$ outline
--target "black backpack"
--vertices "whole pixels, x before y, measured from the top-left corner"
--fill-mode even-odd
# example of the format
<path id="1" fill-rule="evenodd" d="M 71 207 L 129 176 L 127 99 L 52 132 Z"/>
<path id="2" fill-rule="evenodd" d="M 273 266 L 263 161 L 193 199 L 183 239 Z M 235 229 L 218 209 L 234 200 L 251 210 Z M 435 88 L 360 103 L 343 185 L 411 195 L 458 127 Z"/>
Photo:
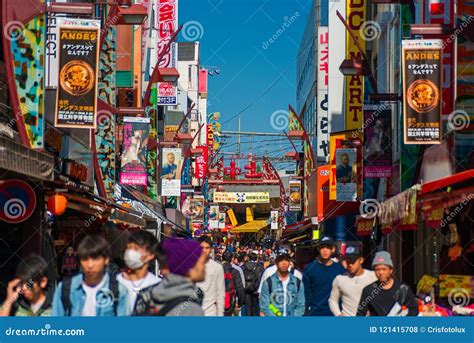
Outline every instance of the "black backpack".
<path id="1" fill-rule="evenodd" d="M 72 303 L 70 298 L 71 288 L 72 276 L 68 276 L 63 279 L 61 297 L 62 302 L 65 313 L 65 316 L 71 316 Z M 118 285 L 118 281 L 115 275 L 109 275 L 109 288 L 112 293 L 113 297 L 113 308 L 115 316 L 117 315 L 117 308 L 119 296 Z"/>
<path id="2" fill-rule="evenodd" d="M 258 290 L 259 284 L 259 276 L 257 272 L 258 264 L 254 264 L 251 268 L 248 264 L 244 265 L 245 287 L 245 291 L 251 293 L 255 292 Z"/>

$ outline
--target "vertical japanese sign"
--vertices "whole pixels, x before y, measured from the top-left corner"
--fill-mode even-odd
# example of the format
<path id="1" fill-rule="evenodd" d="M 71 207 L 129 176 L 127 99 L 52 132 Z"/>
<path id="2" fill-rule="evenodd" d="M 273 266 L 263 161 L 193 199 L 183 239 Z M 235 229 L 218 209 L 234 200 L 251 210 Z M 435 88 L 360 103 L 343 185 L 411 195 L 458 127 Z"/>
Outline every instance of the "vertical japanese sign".
<path id="1" fill-rule="evenodd" d="M 441 131 L 441 121 L 442 99 L 441 87 L 442 85 L 442 48 L 443 44 L 442 40 L 404 40 L 402 43 L 402 50 L 404 109 L 404 144 L 440 144 L 442 136 Z"/>
<path id="2" fill-rule="evenodd" d="M 196 148 L 201 150 L 202 154 L 195 158 L 195 177 L 198 179 L 204 179 L 207 173 L 208 159 L 208 148 L 205 146 L 197 146 Z"/>
<path id="3" fill-rule="evenodd" d="M 336 150 L 336 201 L 357 201 L 357 150 L 355 149 L 340 148 Z"/>
<path id="4" fill-rule="evenodd" d="M 318 198 L 317 203 L 317 212 L 318 222 L 321 223 L 325 218 L 325 210 L 329 203 L 329 194 L 330 172 L 330 165 L 325 165 L 318 168 L 317 189 L 317 193 Z"/>
<path id="5" fill-rule="evenodd" d="M 318 58 L 317 81 L 317 161 L 327 162 L 329 156 L 328 113 L 328 84 L 329 72 L 328 68 L 329 58 L 329 46 L 328 48 L 329 36 L 328 27 L 318 27 Z"/>
<path id="6" fill-rule="evenodd" d="M 219 228 L 219 206 L 213 205 L 211 205 L 209 211 L 209 226 L 211 229 L 215 229 Z"/>
<path id="7" fill-rule="evenodd" d="M 147 186 L 147 173 L 146 169 L 147 159 L 147 151 L 150 122 L 150 118 L 138 117 L 123 117 L 123 139 L 121 161 L 120 184 L 138 185 Z"/>
<path id="8" fill-rule="evenodd" d="M 279 212 L 278 210 L 273 210 L 271 211 L 270 222 L 271 230 L 278 230 Z"/>
<path id="9" fill-rule="evenodd" d="M 161 173 L 162 187 L 161 196 L 180 196 L 181 180 L 182 148 L 162 148 L 162 158 Z"/>
<path id="10" fill-rule="evenodd" d="M 156 23 L 156 27 L 158 30 L 158 55 L 162 53 L 170 41 L 173 34 L 176 30 L 178 25 L 178 0 L 160 0 L 156 2 L 157 9 L 155 13 L 157 14 Z M 177 87 L 169 82 L 159 82 L 157 86 L 157 105 L 177 105 Z M 169 50 L 164 55 L 159 65 L 160 68 L 177 68 L 177 53 L 178 55 L 177 43 L 172 43 Z"/>
<path id="11" fill-rule="evenodd" d="M 301 211 L 302 209 L 302 184 L 300 180 L 290 180 L 289 183 L 289 210 L 292 211 Z"/>
<path id="12" fill-rule="evenodd" d="M 209 124 L 207 126 L 207 137 L 206 135 L 207 146 L 212 152 L 214 148 L 214 132 L 213 125 Z"/>
<path id="13" fill-rule="evenodd" d="M 390 178 L 392 173 L 392 150 L 391 109 L 386 105 L 364 105 L 364 155 L 363 172 L 364 178 Z"/>
<path id="14" fill-rule="evenodd" d="M 65 14 L 55 13 L 47 13 L 46 39 L 45 44 L 45 87 L 58 87 L 58 20 L 65 17 Z M 57 2 L 67 2 L 66 0 L 56 1 Z"/>
<path id="15" fill-rule="evenodd" d="M 456 53 L 455 49 L 457 38 L 455 34 L 450 36 L 432 36 L 432 38 L 438 38 L 443 39 L 443 45 L 442 62 L 443 68 L 441 73 L 442 75 L 442 115 L 446 119 L 453 112 L 456 93 L 456 87 L 452 87 L 456 82 Z M 424 0 L 424 24 L 442 24 L 454 28 L 455 26 L 455 5 L 456 0 Z M 461 0 L 459 3 L 466 2 Z"/>
<path id="16" fill-rule="evenodd" d="M 346 106 L 345 129 L 350 130 L 359 128 L 362 126 L 363 114 L 364 92 L 364 77 L 359 75 L 352 75 L 345 78 L 346 97 Z M 347 0 L 346 14 L 347 22 L 351 31 L 359 43 L 363 51 L 365 51 L 365 41 L 363 35 L 364 30 L 361 30 L 365 22 L 366 14 L 366 9 L 368 5 L 366 0 Z M 362 55 L 349 32 L 346 32 L 346 59 L 352 59 L 363 60 Z"/>
<path id="17" fill-rule="evenodd" d="M 92 129 L 96 127 L 95 115 L 97 111 L 97 73 L 99 53 L 99 44 L 100 38 L 99 34 L 100 26 L 100 21 L 92 20 L 65 19 L 58 22 L 59 42 L 59 66 L 58 77 L 59 81 L 56 100 L 55 127 Z"/>

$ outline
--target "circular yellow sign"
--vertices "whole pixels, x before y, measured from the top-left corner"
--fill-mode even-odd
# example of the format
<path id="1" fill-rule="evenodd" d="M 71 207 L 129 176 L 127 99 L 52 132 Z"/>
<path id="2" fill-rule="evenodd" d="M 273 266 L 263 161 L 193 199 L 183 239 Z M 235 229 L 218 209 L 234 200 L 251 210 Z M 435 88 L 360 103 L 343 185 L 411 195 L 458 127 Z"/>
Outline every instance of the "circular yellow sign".
<path id="1" fill-rule="evenodd" d="M 64 65 L 61 70 L 60 75 L 60 82 L 63 89 L 67 92 L 72 95 L 77 96 L 83 95 L 87 93 L 93 88 L 95 81 L 95 77 L 94 72 L 92 68 L 87 62 L 78 60 L 72 60 Z"/>
<path id="2" fill-rule="evenodd" d="M 419 113 L 425 113 L 429 112 L 438 106 L 439 98 L 440 94 L 438 88 L 432 81 L 423 79 L 424 80 L 418 80 L 412 83 L 409 87 L 407 91 L 407 98 L 409 106 L 415 111 Z"/>

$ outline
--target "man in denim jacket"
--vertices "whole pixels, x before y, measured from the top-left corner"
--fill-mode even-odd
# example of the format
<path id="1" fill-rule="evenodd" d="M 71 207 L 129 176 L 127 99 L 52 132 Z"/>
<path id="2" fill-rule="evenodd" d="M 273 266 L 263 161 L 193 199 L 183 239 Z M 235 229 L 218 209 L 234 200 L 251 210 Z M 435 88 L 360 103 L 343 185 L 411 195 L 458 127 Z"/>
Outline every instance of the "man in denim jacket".
<path id="1" fill-rule="evenodd" d="M 262 316 L 303 316 L 305 309 L 305 302 L 304 287 L 301 281 L 289 272 L 291 259 L 289 255 L 285 253 L 278 256 L 275 261 L 277 268 L 277 272 L 270 277 L 263 283 L 260 298 L 260 307 Z"/>
<path id="2" fill-rule="evenodd" d="M 95 236 L 86 236 L 79 244 L 77 251 L 81 267 L 81 272 L 71 278 L 65 278 L 59 285 L 54 295 L 53 306 L 53 316 L 124 316 L 130 314 L 130 308 L 128 304 L 128 293 L 126 288 L 118 282 L 115 276 L 111 276 L 105 271 L 110 258 L 110 245 L 103 237 L 94 235 Z"/>

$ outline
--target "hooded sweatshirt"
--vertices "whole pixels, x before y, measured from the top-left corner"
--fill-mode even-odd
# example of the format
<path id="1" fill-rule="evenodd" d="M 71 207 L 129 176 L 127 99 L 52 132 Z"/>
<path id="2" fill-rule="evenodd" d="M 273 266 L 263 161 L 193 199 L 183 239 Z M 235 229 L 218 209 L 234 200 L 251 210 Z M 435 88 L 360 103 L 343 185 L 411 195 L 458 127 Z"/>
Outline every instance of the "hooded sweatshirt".
<path id="1" fill-rule="evenodd" d="M 178 298 L 182 298 L 186 300 L 177 305 L 168 312 L 165 316 L 203 316 L 204 313 L 201 307 L 202 301 L 202 293 L 196 285 L 183 276 L 175 274 L 170 274 L 160 283 L 144 289 L 138 294 L 133 314 L 134 316 L 141 315 L 156 315 L 159 311 L 166 303 Z"/>

